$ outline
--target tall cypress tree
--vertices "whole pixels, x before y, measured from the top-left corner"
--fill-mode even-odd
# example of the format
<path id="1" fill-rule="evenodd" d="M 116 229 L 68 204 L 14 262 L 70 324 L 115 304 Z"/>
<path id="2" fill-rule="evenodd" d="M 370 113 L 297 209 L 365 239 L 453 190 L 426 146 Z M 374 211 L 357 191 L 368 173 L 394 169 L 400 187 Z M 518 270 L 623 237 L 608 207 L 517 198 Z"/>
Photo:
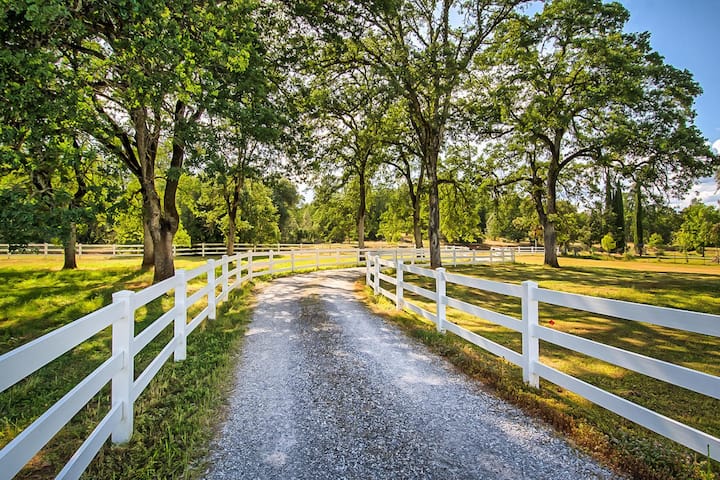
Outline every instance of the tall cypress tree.
<path id="1" fill-rule="evenodd" d="M 619 253 L 623 253 L 626 247 L 624 202 L 624 198 L 620 183 L 618 182 L 615 187 L 612 204 L 614 221 L 614 227 L 613 236 L 616 242 L 616 251 Z"/>

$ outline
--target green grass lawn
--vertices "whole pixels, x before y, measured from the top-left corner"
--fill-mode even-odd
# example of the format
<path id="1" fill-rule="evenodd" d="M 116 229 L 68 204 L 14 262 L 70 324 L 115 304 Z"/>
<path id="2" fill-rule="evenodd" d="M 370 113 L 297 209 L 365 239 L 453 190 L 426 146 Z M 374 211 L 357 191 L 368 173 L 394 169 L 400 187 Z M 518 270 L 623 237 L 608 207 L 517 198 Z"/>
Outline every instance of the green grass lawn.
<path id="1" fill-rule="evenodd" d="M 434 327 L 418 319 L 408 320 L 404 314 L 402 324 L 467 370 L 495 387 L 505 396 L 532 410 L 536 410 L 583 446 L 639 478 L 703 478 L 700 472 L 702 458 L 603 409 L 548 382 L 542 381 L 540 392 L 522 385 L 521 370 L 451 335 L 441 339 L 431 331 Z M 579 266 L 568 266 L 559 270 L 531 264 L 449 267 L 448 271 L 504 282 L 518 284 L 525 280 L 534 280 L 543 288 L 641 303 L 720 314 L 720 275 L 712 273 L 657 271 L 642 268 L 622 269 L 622 263 L 631 263 L 637 268 L 639 262 L 597 262 L 588 261 Z M 558 330 L 720 376 L 720 339 L 654 326 L 649 324 L 602 317 L 565 308 L 540 304 L 540 323 Z M 606 390 L 713 435 L 720 437 L 720 401 L 712 399 L 541 341 L 541 360 L 547 364 Z M 521 353 L 521 337 L 519 333 L 448 308 L 448 320 Z M 520 299 L 448 284 L 448 295 L 496 311 L 520 318 Z M 433 290 L 434 281 L 405 273 L 405 280 Z M 405 292 L 407 298 L 434 312 L 434 303 Z M 570 263 L 561 258 L 561 265 Z"/>
<path id="2" fill-rule="evenodd" d="M 188 360 L 178 363 L 168 362 L 136 402 L 135 431 L 131 443 L 121 446 L 106 446 L 89 468 L 86 478 L 193 478 L 201 468 L 199 464 L 225 398 L 224 392 L 232 385 L 232 361 L 249 316 L 249 289 L 237 290 L 220 308 L 217 320 L 204 322 L 188 339 Z M 4 353 L 101 307 L 111 302 L 112 293 L 123 289 L 140 290 L 151 283 L 152 272 L 139 270 L 140 259 L 102 259 L 84 256 L 77 271 L 60 271 L 57 257 L 20 256 L 0 259 L 0 353 Z M 6 444 L 110 355 L 110 331 L 109 327 L 0 395 L 0 447 Z M 31 462 L 17 478 L 50 478 L 57 473 L 109 408 L 109 388 L 107 385 Z M 172 296 L 165 296 L 136 311 L 136 335 L 172 306 Z M 172 337 L 172 325 L 135 357 L 136 377 Z M 176 260 L 176 268 L 190 269 L 205 263 L 200 257 Z M 190 289 L 201 287 L 203 276 Z M 198 312 L 204 305 L 198 305 L 190 314 Z"/>

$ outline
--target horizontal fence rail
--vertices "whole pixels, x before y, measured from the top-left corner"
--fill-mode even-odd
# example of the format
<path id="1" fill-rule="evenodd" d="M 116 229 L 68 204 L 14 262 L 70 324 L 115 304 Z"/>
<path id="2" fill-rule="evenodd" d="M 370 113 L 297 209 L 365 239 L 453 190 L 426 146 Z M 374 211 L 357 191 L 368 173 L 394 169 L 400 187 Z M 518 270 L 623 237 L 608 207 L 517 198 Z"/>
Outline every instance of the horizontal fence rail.
<path id="1" fill-rule="evenodd" d="M 345 244 L 286 244 L 280 243 L 262 244 L 235 243 L 234 248 L 237 253 L 255 252 L 260 254 L 270 252 L 280 254 L 294 252 L 319 251 L 324 254 L 337 251 L 350 252 L 360 252 L 364 262 L 365 252 L 393 258 L 393 252 L 400 252 L 401 258 L 411 261 L 426 262 L 429 258 L 429 249 L 417 249 L 404 247 L 376 249 L 368 248 L 358 249 Z M 494 247 L 490 250 L 470 250 L 465 247 L 448 245 L 442 248 L 443 260 L 455 264 L 456 262 L 469 263 L 475 258 L 487 258 L 489 262 L 511 255 L 533 252 L 543 252 L 542 248 L 530 247 Z M 76 252 L 78 256 L 90 255 L 131 257 L 142 256 L 144 248 L 142 244 L 76 244 Z M 0 255 L 36 254 L 43 255 L 64 255 L 63 245 L 44 243 L 33 243 L 25 245 L 0 244 Z M 190 246 L 173 246 L 173 256 L 185 256 L 219 257 L 227 253 L 227 245 L 220 243 L 203 243 Z"/>
<path id="2" fill-rule="evenodd" d="M 94 371 L 82 380 L 0 451 L 0 479 L 12 478 L 106 385 L 111 384 L 111 407 L 56 478 L 78 479 L 109 438 L 116 444 L 130 441 L 133 431 L 134 404 L 170 357 L 175 361 L 185 360 L 187 355 L 187 338 L 203 321 L 216 319 L 217 305 L 227 299 L 230 291 L 257 277 L 325 268 L 357 267 L 366 264 L 366 259 L 372 257 L 388 265 L 399 260 L 409 262 L 408 270 L 433 272 L 420 267 L 430 259 L 428 249 L 375 249 L 323 248 L 314 245 L 301 249 L 285 249 L 281 244 L 278 250 L 240 252 L 232 256 L 223 255 L 219 260 L 212 259 L 192 270 L 178 270 L 173 277 L 136 292 L 122 291 L 114 293 L 112 303 L 24 345 L 0 356 L 0 394 L 97 334 L 108 328 L 112 329 L 112 346 L 110 356 Z M 510 251 L 473 251 L 447 248 L 442 251 L 442 259 L 454 264 L 513 261 L 515 255 Z M 172 306 L 139 333 L 135 333 L 135 318 L 137 310 L 162 297 L 172 300 Z M 173 336 L 142 372 L 135 372 L 135 357 L 167 328 L 172 328 Z M 130 252 L 130 246 L 112 246 L 117 248 L 101 251 Z M 188 312 L 194 307 L 201 310 L 192 319 Z"/>
<path id="3" fill-rule="evenodd" d="M 535 388 L 540 388 L 539 378 L 547 380 L 648 429 L 666 437 L 699 453 L 720 461 L 720 439 L 585 382 L 541 362 L 540 357 L 540 340 L 595 358 L 599 360 L 720 400 L 720 377 L 600 343 L 539 325 L 539 304 L 555 305 L 630 321 L 636 321 L 720 338 L 720 316 L 561 292 L 541 288 L 534 282 L 528 281 L 515 285 L 448 273 L 442 268 L 431 270 L 380 257 L 369 257 L 366 267 L 366 283 L 373 288 L 375 294 L 385 296 L 395 302 L 397 310 L 406 309 L 432 321 L 440 332 L 450 331 L 464 339 L 522 368 L 524 381 Z M 507 348 L 449 321 L 446 314 L 447 306 L 518 332 L 522 334 L 522 353 Z M 448 283 L 514 297 L 521 301 L 522 318 L 516 318 L 489 310 L 448 296 L 445 290 Z M 420 287 L 404 280 L 405 272 L 434 280 L 435 290 Z M 411 292 L 435 303 L 435 312 L 429 311 L 405 299 L 405 292 Z M 381 283 L 394 285 L 395 291 L 390 293 Z"/>

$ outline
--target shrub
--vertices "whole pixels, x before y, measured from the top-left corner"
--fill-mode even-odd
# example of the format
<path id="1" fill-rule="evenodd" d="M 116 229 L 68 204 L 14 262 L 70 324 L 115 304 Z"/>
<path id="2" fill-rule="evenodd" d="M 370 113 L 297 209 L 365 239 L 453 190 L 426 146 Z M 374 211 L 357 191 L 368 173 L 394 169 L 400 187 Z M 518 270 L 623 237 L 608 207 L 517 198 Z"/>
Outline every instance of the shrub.
<path id="1" fill-rule="evenodd" d="M 608 255 L 617 247 L 616 243 L 611 233 L 607 233 L 602 239 L 601 241 L 601 245 L 602 247 Z"/>

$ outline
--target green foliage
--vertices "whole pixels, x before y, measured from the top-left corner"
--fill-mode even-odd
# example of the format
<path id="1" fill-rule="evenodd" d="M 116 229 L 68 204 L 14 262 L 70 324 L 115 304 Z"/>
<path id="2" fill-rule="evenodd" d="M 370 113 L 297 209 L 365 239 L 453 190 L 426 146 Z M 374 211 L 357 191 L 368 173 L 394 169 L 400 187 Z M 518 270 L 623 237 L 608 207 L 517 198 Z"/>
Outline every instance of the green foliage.
<path id="1" fill-rule="evenodd" d="M 28 199 L 26 192 L 16 187 L 0 190 L 0 225 L 0 242 L 21 246 L 47 238 L 47 226 L 41 207 L 32 199 Z"/>
<path id="2" fill-rule="evenodd" d="M 300 196 L 296 187 L 290 180 L 284 177 L 271 179 L 270 184 L 272 191 L 271 197 L 278 214 L 278 227 L 280 231 L 280 241 L 284 243 L 291 243 L 299 241 L 298 234 L 297 206 L 300 201 Z"/>
<path id="3" fill-rule="evenodd" d="M 240 220 L 237 225 L 238 233 L 238 240 L 242 243 L 277 243 L 280 239 L 280 229 L 278 225 L 279 216 L 275 205 L 272 199 L 272 189 L 259 182 L 249 182 L 248 188 L 244 192 L 241 201 L 241 209 Z"/>
<path id="4" fill-rule="evenodd" d="M 616 241 L 616 250 L 621 253 L 625 251 L 625 219 L 624 198 L 621 186 L 618 182 L 611 198 L 611 205 L 613 224 L 613 237 Z"/>
<path id="5" fill-rule="evenodd" d="M 352 238 L 354 232 L 356 235 L 355 220 L 355 206 L 349 192 L 345 189 L 336 192 L 331 185 L 326 184 L 316 189 L 313 203 L 312 218 L 313 227 L 323 242 L 343 242 Z"/>
<path id="6" fill-rule="evenodd" d="M 484 235 L 480 226 L 482 204 L 477 191 L 454 186 L 448 186 L 441 190 L 440 203 L 441 220 L 440 231 L 443 237 L 450 243 L 461 242 L 474 242 L 481 241 Z"/>
<path id="7" fill-rule="evenodd" d="M 539 222 L 537 218 L 537 213 L 534 209 L 533 204 L 517 193 L 513 191 L 499 197 L 493 204 L 492 212 L 488 215 L 486 231 L 488 237 L 495 239 L 504 238 L 516 242 L 522 241 L 523 239 L 533 237 L 539 226 Z"/>
<path id="8" fill-rule="evenodd" d="M 647 245 L 652 248 L 658 249 L 664 247 L 665 243 L 663 238 L 660 234 L 656 233 L 652 233 L 649 238 Z"/>
<path id="9" fill-rule="evenodd" d="M 601 240 L 601 245 L 603 249 L 608 255 L 616 249 L 617 245 L 615 239 L 611 233 L 607 233 Z"/>
<path id="10" fill-rule="evenodd" d="M 717 208 L 695 201 L 682 212 L 683 218 L 683 222 L 680 227 L 680 231 L 676 232 L 675 243 L 684 251 L 696 249 L 703 255 L 705 247 L 713 245 L 718 246 L 720 243 L 720 212 Z"/>
<path id="11" fill-rule="evenodd" d="M 380 222 L 378 230 L 378 234 L 387 241 L 392 242 L 397 242 L 407 236 L 412 234 L 413 226 L 411 208 L 406 199 L 407 192 L 403 189 L 398 189 L 390 192 L 387 201 L 387 207 L 380 217 Z"/>

